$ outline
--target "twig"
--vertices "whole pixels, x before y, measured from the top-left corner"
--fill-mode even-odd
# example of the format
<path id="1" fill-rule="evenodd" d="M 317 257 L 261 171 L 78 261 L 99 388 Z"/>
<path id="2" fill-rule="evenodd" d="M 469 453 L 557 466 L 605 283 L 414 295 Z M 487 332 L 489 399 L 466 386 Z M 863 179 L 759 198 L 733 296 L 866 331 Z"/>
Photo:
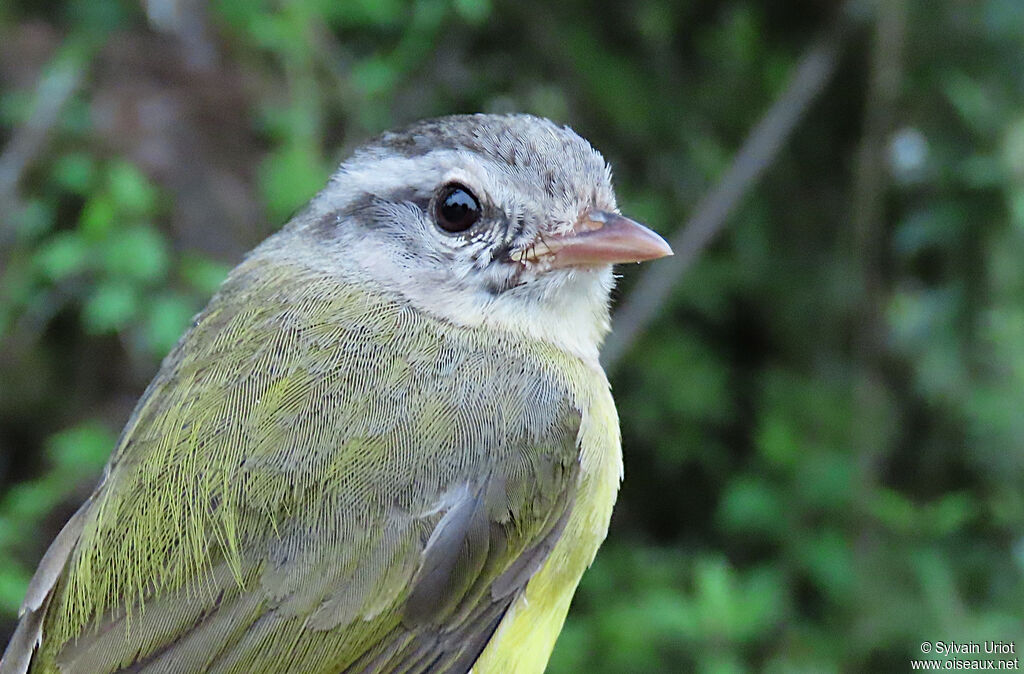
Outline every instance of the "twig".
<path id="1" fill-rule="evenodd" d="M 784 91 L 753 128 L 721 181 L 699 204 L 687 224 L 670 242 L 675 252 L 674 256 L 653 265 L 647 269 L 615 315 L 615 329 L 603 348 L 602 359 L 605 368 L 610 371 L 616 367 L 668 298 L 673 286 L 724 226 L 726 219 L 758 181 L 765 170 L 772 162 L 810 106 L 831 78 L 838 62 L 842 46 L 856 18 L 860 17 L 859 2 L 848 2 L 841 10 L 835 25 L 812 44 L 800 60 Z"/>
<path id="2" fill-rule="evenodd" d="M 21 203 L 17 193 L 17 186 L 24 172 L 44 150 L 50 133 L 59 120 L 61 111 L 82 82 L 85 70 L 84 63 L 80 59 L 58 57 L 37 84 L 29 115 L 22 125 L 16 130 L 0 156 L 0 251 L 14 237 L 16 215 L 21 209 Z"/>
<path id="3" fill-rule="evenodd" d="M 853 393 L 854 415 L 850 435 L 857 457 L 859 471 L 855 485 L 859 503 L 868 503 L 878 482 L 879 461 L 894 432 L 892 404 L 882 369 L 884 320 L 882 313 L 885 293 L 882 268 L 885 246 L 885 196 L 889 181 L 885 153 L 886 142 L 896 123 L 904 70 L 905 43 L 907 38 L 909 6 L 907 0 L 885 0 L 877 13 L 871 61 L 871 77 L 866 95 L 864 123 L 855 172 L 851 206 L 853 226 L 850 255 L 857 265 L 860 283 L 853 298 L 850 314 L 853 329 L 852 354 L 854 369 Z M 857 539 L 856 554 L 860 557 L 870 552 L 877 540 L 875 529 L 868 522 Z"/>

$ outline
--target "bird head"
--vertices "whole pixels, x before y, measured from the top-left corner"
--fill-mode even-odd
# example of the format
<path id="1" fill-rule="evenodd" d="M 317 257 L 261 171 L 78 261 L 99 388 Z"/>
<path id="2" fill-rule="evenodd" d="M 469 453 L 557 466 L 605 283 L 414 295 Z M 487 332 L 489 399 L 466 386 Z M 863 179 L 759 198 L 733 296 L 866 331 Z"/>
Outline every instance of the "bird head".
<path id="1" fill-rule="evenodd" d="M 485 326 L 546 340 L 579 355 L 593 359 L 608 328 L 608 302 L 613 283 L 612 264 L 652 260 L 672 253 L 667 243 L 657 233 L 619 214 L 607 162 L 589 143 L 567 127 L 529 115 L 480 115 L 450 116 L 421 122 L 399 131 L 385 133 L 354 152 L 307 208 L 287 228 L 316 249 L 324 267 L 357 282 L 365 282 L 401 296 L 419 309 L 458 325 Z"/>

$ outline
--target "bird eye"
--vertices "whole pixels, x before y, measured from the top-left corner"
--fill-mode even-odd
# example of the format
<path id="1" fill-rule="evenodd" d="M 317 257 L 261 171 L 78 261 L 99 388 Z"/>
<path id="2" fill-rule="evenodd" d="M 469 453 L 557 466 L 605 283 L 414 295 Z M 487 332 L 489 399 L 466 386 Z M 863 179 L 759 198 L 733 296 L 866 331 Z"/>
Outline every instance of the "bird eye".
<path id="1" fill-rule="evenodd" d="M 436 202 L 435 211 L 436 222 L 443 230 L 454 233 L 466 231 L 478 221 L 481 214 L 481 210 L 479 202 L 469 190 L 461 185 L 453 184 L 445 187 L 441 192 Z"/>

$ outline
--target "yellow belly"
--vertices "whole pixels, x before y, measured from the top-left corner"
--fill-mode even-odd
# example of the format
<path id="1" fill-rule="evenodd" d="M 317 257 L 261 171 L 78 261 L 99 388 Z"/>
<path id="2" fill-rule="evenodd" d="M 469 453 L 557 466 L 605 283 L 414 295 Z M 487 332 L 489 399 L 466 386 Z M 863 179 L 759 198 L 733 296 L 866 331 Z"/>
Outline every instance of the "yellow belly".
<path id="1" fill-rule="evenodd" d="M 586 392 L 578 391 L 577 396 L 583 415 L 580 432 L 581 462 L 580 486 L 572 513 L 561 538 L 543 566 L 529 582 L 523 595 L 511 607 L 473 669 L 473 674 L 530 674 L 544 671 L 582 574 L 590 564 L 606 535 L 622 472 L 622 461 L 617 413 L 605 380 L 601 375 L 601 384 Z"/>

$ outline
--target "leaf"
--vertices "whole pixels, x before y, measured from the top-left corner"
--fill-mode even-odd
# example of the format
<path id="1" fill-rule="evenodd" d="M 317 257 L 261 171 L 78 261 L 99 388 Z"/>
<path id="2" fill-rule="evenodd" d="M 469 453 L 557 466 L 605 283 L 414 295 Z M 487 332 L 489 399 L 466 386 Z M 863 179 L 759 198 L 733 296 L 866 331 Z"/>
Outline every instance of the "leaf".
<path id="1" fill-rule="evenodd" d="M 369 97 L 382 95 L 395 88 L 399 75 L 398 69 L 389 61 L 381 57 L 373 57 L 363 60 L 353 66 L 351 73 L 352 83 L 362 94 Z"/>
<path id="2" fill-rule="evenodd" d="M 292 144 L 273 153 L 266 158 L 260 168 L 260 187 L 273 218 L 278 221 L 283 220 L 308 200 L 326 181 L 327 171 L 323 169 L 320 158 L 312 148 L 304 144 Z"/>
<path id="3" fill-rule="evenodd" d="M 104 192 L 100 192 L 90 198 L 86 203 L 79 217 L 79 228 L 83 235 L 92 240 L 100 240 L 107 236 L 114 226 L 117 219 L 117 210 L 114 202 L 110 196 Z"/>
<path id="4" fill-rule="evenodd" d="M 170 262 L 170 255 L 168 243 L 161 234 L 149 225 L 138 225 L 129 228 L 104 242 L 102 270 L 113 277 L 122 277 L 129 280 L 150 283 L 161 280 L 166 276 Z"/>
<path id="5" fill-rule="evenodd" d="M 45 278 L 51 281 L 58 281 L 81 271 L 86 267 L 88 247 L 77 232 L 63 232 L 53 237 L 43 244 L 35 255 L 34 264 L 40 271 Z"/>
<path id="6" fill-rule="evenodd" d="M 82 319 L 86 331 L 92 334 L 102 334 L 116 332 L 126 327 L 138 312 L 138 296 L 131 285 L 121 281 L 106 281 L 98 284 L 83 306 Z"/>
<path id="7" fill-rule="evenodd" d="M 187 297 L 177 294 L 168 294 L 160 297 L 148 307 L 145 323 L 145 337 L 146 343 L 151 353 L 159 357 L 165 355 L 176 343 L 190 323 L 196 310 Z"/>
<path id="8" fill-rule="evenodd" d="M 727 485 L 719 505 L 718 514 L 719 521 L 725 528 L 734 532 L 754 534 L 773 538 L 786 527 L 787 520 L 785 506 L 776 489 L 762 478 L 754 476 L 734 477 Z"/>
<path id="9" fill-rule="evenodd" d="M 46 484 L 40 481 L 15 484 L 7 493 L 3 499 L 1 509 L 11 517 L 18 520 L 34 521 L 42 517 L 58 500 L 59 494 L 48 488 Z"/>
<path id="10" fill-rule="evenodd" d="M 0 566 L 0 612 L 15 615 L 19 608 L 25 596 L 31 576 L 30 572 L 20 565 L 13 563 L 6 563 Z"/>
<path id="11" fill-rule="evenodd" d="M 180 267 L 180 272 L 183 278 L 197 291 L 204 296 L 212 295 L 226 278 L 230 269 L 227 265 L 216 261 L 194 255 L 188 255 L 183 258 Z"/>
<path id="12" fill-rule="evenodd" d="M 484 22 L 492 12 L 491 4 L 489 0 L 454 0 L 453 4 L 456 11 L 461 18 L 472 24 L 480 24 Z"/>
<path id="13" fill-rule="evenodd" d="M 822 592 L 840 604 L 848 601 L 854 588 L 855 566 L 853 551 L 850 541 L 838 529 L 825 529 L 814 538 L 799 545 L 798 554 L 803 566 Z"/>
<path id="14" fill-rule="evenodd" d="M 96 421 L 89 421 L 54 434 L 47 441 L 47 452 L 58 470 L 66 471 L 76 477 L 84 473 L 97 473 L 106 463 L 115 445 L 116 437 L 108 427 Z"/>
<path id="15" fill-rule="evenodd" d="M 755 441 L 760 455 L 770 463 L 778 466 L 791 467 L 799 460 L 801 453 L 801 439 L 791 420 L 780 413 L 773 410 L 766 413 L 756 433 Z"/>
<path id="16" fill-rule="evenodd" d="M 17 215 L 17 231 L 19 239 L 23 241 L 32 241 L 52 230 L 55 218 L 55 210 L 51 202 L 38 199 L 31 199 Z"/>
<path id="17" fill-rule="evenodd" d="M 917 527 L 917 513 L 915 505 L 898 491 L 884 488 L 877 488 L 868 503 L 868 509 L 874 517 L 891 530 L 902 535 L 912 534 Z"/>
<path id="18" fill-rule="evenodd" d="M 156 203 L 158 192 L 156 188 L 137 167 L 127 162 L 118 162 L 109 167 L 107 179 L 111 197 L 118 210 L 130 215 L 147 215 L 153 211 Z"/>
<path id="19" fill-rule="evenodd" d="M 91 155 L 81 152 L 74 152 L 62 156 L 56 161 L 52 170 L 53 179 L 62 188 L 75 194 L 84 195 L 91 189 L 94 183 L 96 172 L 95 161 Z"/>

